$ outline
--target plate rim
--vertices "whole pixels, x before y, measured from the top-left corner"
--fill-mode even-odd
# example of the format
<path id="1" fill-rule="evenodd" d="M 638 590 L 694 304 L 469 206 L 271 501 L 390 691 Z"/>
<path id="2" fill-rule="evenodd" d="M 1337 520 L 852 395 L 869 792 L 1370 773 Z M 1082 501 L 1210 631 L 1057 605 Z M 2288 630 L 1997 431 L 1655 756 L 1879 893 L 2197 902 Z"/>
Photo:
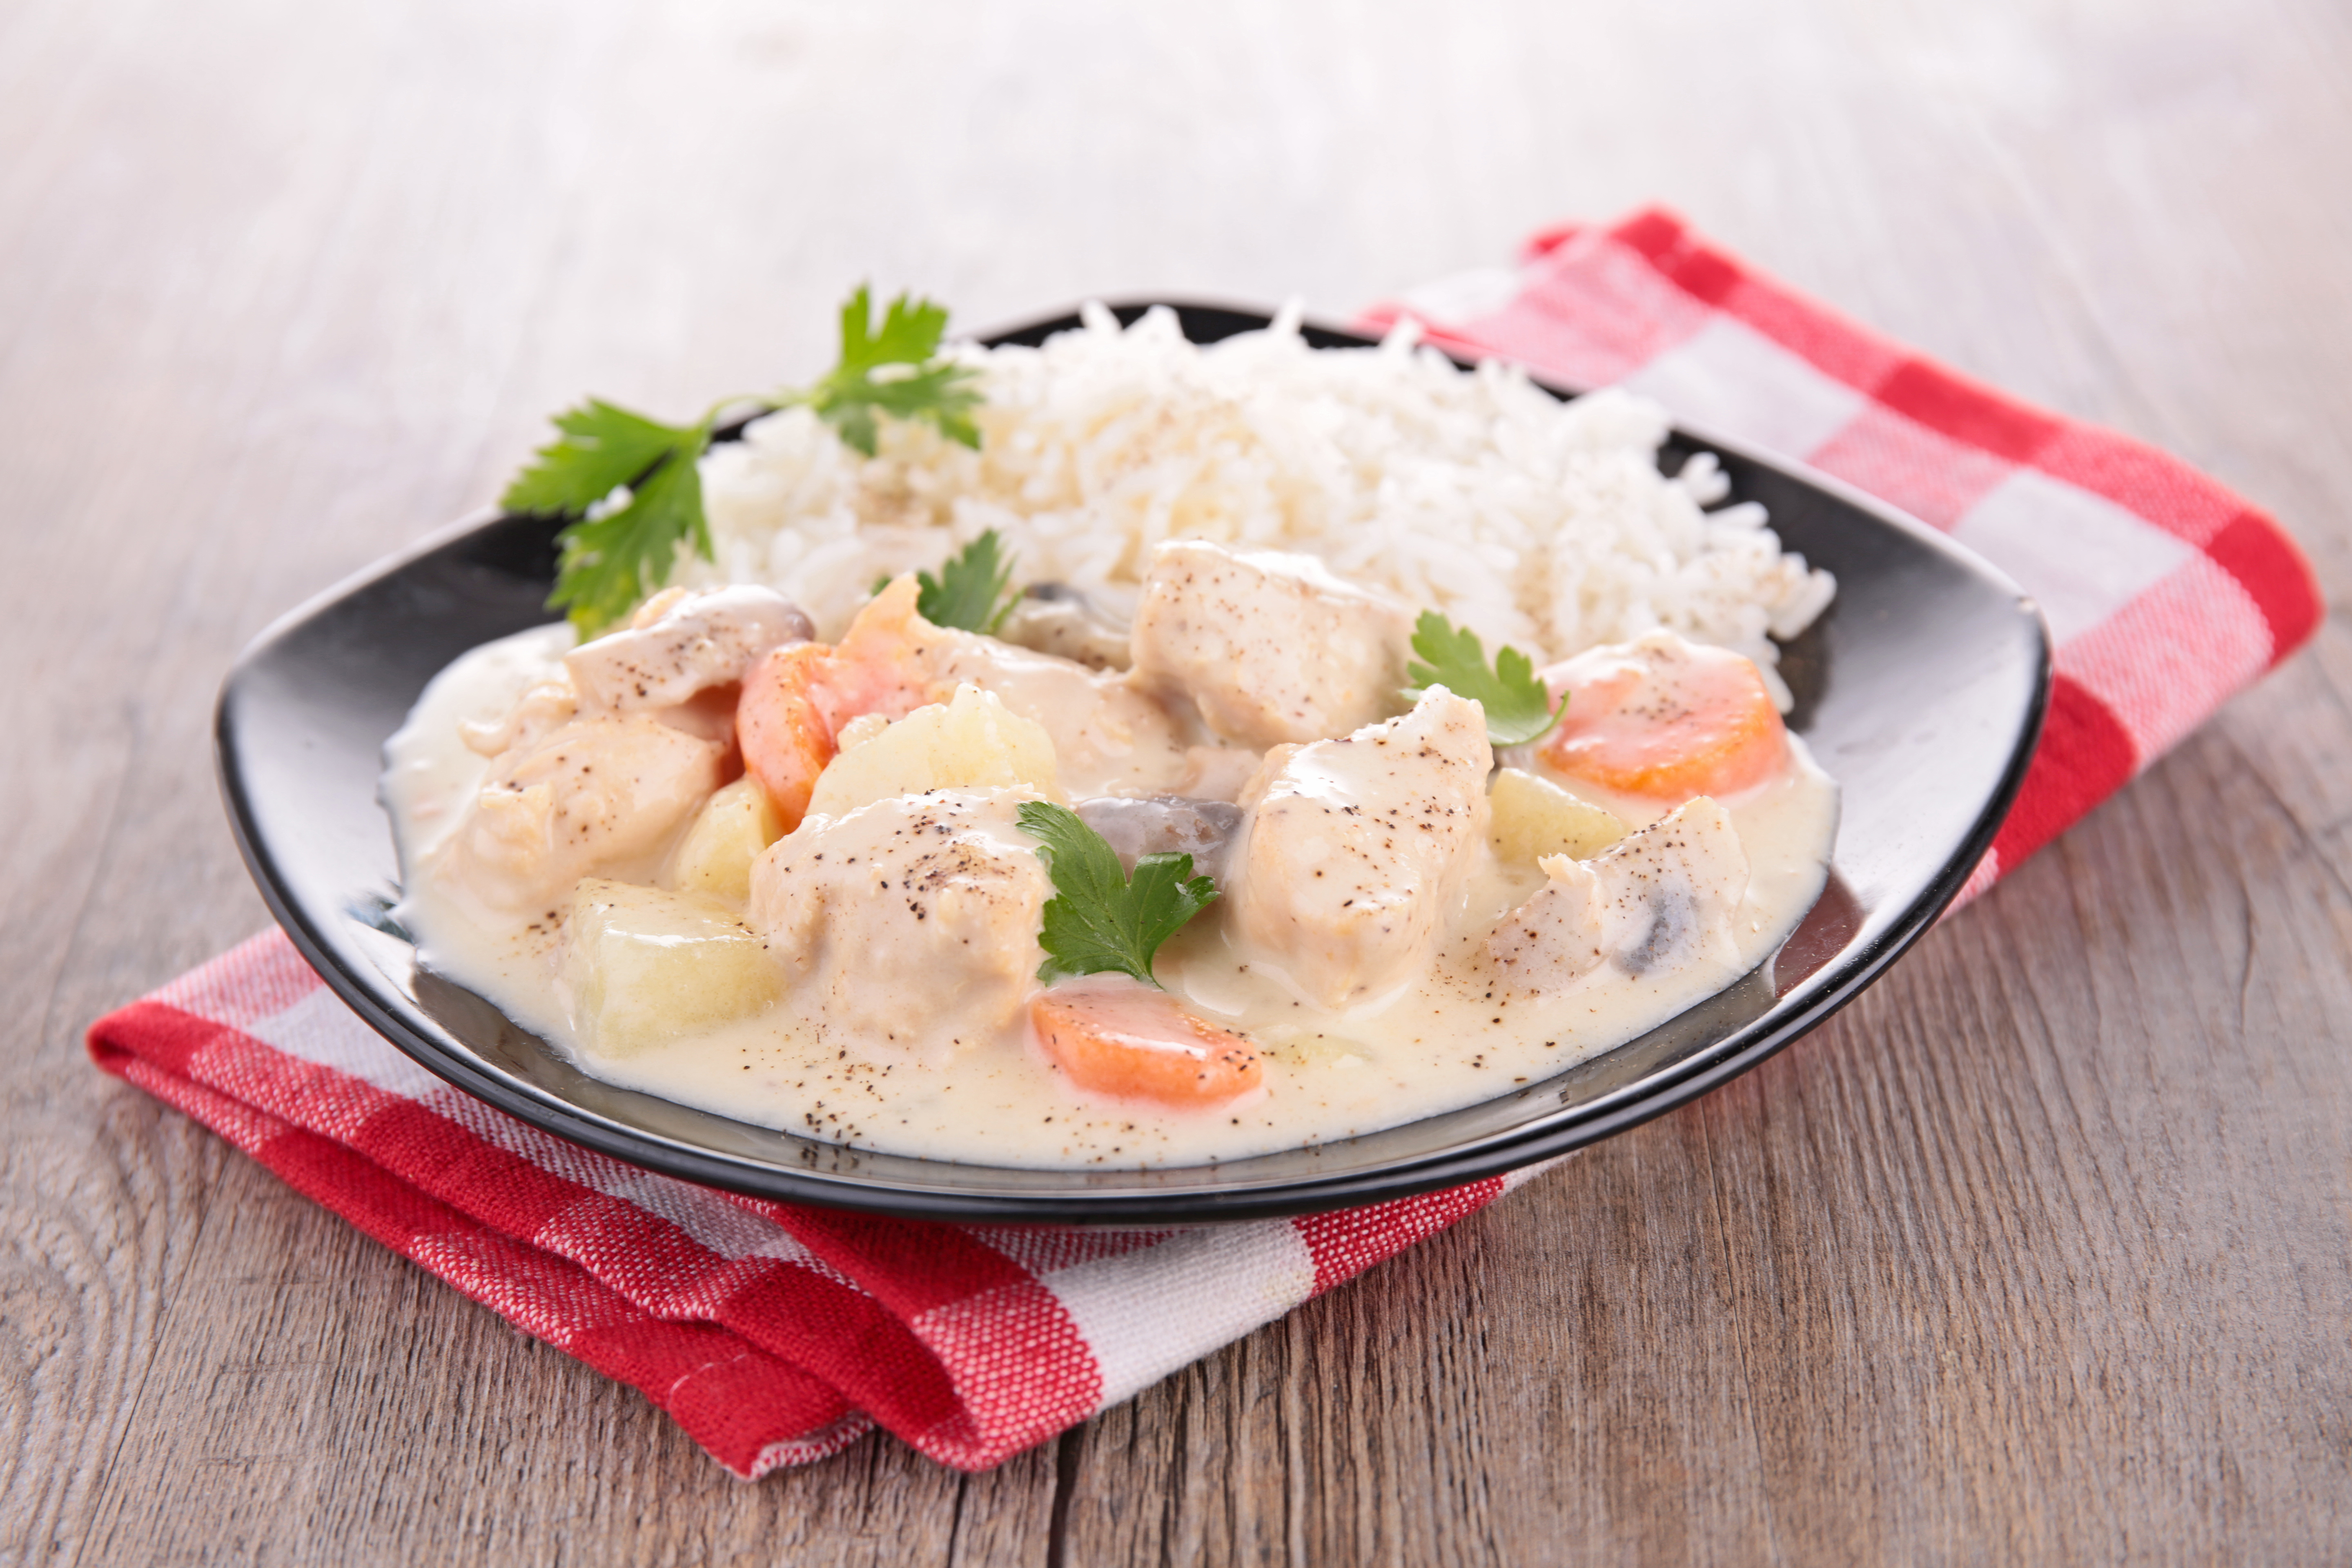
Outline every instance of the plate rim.
<path id="1" fill-rule="evenodd" d="M 1106 1225 L 1197 1223 L 1284 1217 L 1412 1196 L 1494 1177 L 1601 1141 L 1676 1109 L 1759 1065 L 1841 1011 L 1934 926 L 1983 858 L 2022 787 L 2048 715 L 2053 669 L 2050 633 L 2037 605 L 2004 573 L 1939 531 L 1832 475 L 1676 417 L 1669 438 L 1726 453 L 1822 492 L 1949 560 L 2011 597 L 2032 632 L 2038 675 L 2001 774 L 1955 852 L 1865 948 L 1836 953 L 1824 966 L 1832 977 L 1801 1009 L 1749 1037 L 1745 1025 L 1706 1049 L 1539 1124 L 1360 1171 L 1214 1187 L 1034 1193 L 940 1187 L 757 1163 L 627 1126 L 529 1083 L 495 1076 L 414 1029 L 395 1001 L 375 994 L 373 964 L 349 964 L 310 910 L 289 896 L 240 770 L 236 710 L 246 679 L 281 643 L 360 592 L 507 518 L 495 505 L 478 508 L 336 583 L 274 619 L 240 652 L 223 681 L 214 712 L 215 767 L 235 842 L 273 917 L 320 978 L 372 1028 L 437 1078 L 538 1129 L 640 1169 L 767 1200 L 941 1222 Z M 1122 318 L 1160 305 L 1271 321 L 1276 313 L 1240 303 L 1150 295 L 1101 300 Z M 1075 319 L 1077 307 L 1024 319 L 974 338 L 993 343 Z M 1301 325 L 1340 343 L 1370 346 L 1378 339 L 1309 319 Z M 1530 378 L 1561 397 L 1578 394 L 1552 378 Z"/>

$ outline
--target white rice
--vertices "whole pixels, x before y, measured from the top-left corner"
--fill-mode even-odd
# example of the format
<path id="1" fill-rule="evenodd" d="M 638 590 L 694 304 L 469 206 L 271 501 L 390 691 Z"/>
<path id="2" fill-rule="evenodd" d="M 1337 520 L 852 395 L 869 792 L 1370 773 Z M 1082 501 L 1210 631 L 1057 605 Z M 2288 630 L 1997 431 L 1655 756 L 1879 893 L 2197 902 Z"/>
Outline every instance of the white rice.
<path id="1" fill-rule="evenodd" d="M 958 349 L 983 378 L 982 448 L 975 453 L 919 426 L 890 426 L 874 460 L 850 450 L 805 409 L 770 415 L 703 459 L 703 483 L 718 562 L 688 564 L 679 580 L 766 582 L 805 605 L 824 637 L 837 635 L 879 576 L 935 564 L 987 528 L 998 529 L 1016 557 L 1015 580 L 1069 583 L 1126 615 L 1154 542 L 1190 536 L 1314 553 L 1343 578 L 1449 616 L 1543 663 L 1662 626 L 1757 659 L 1785 705 L 1771 640 L 1801 632 L 1832 598 L 1832 579 L 1781 548 L 1759 505 L 1719 506 L 1727 485 L 1704 454 L 1669 480 L 1654 466 L 1669 422 L 1655 404 L 1611 390 L 1562 404 L 1499 363 L 1465 373 L 1404 331 L 1370 351 L 1316 351 L 1304 343 L 1293 309 L 1268 329 L 1201 349 L 1183 340 L 1172 314 L 1156 310 L 1125 331 L 1097 305 L 1083 327 L 1037 348 Z"/>

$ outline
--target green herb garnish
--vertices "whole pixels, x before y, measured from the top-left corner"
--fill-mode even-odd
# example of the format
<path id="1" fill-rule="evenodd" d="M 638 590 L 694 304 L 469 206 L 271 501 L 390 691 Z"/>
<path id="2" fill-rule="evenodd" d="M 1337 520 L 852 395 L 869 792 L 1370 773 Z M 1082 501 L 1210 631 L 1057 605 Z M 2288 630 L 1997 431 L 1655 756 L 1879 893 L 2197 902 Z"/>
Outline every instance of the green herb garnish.
<path id="1" fill-rule="evenodd" d="M 841 310 L 841 356 L 835 369 L 803 394 L 786 401 L 805 403 L 835 427 L 844 441 L 870 458 L 876 454 L 878 431 L 874 415 L 878 411 L 903 420 L 930 423 L 945 437 L 977 449 L 981 437 L 970 414 L 982 400 L 971 384 L 977 374 L 966 365 L 935 363 L 948 320 L 948 310 L 928 300 L 913 300 L 904 294 L 889 304 L 878 331 L 873 327 L 869 290 L 862 285 Z"/>
<path id="2" fill-rule="evenodd" d="M 806 391 L 722 402 L 695 425 L 669 426 L 595 398 L 555 417 L 559 438 L 541 449 L 504 491 L 499 504 L 508 513 L 568 519 L 558 539 L 561 553 L 557 581 L 547 607 L 564 609 L 584 639 L 607 627 L 667 579 L 681 544 L 707 560 L 712 555 L 697 463 L 707 446 L 718 409 L 751 405 L 763 412 L 803 404 L 832 426 L 844 442 L 871 458 L 877 450 L 877 414 L 930 424 L 947 437 L 977 448 L 981 439 L 971 413 L 982 402 L 970 367 L 937 362 L 949 312 L 938 305 L 902 295 L 889 304 L 878 331 L 873 323 L 870 291 L 862 285 L 841 310 L 841 353 L 835 367 Z M 591 512 L 625 489 L 625 500 L 593 516 Z"/>
<path id="3" fill-rule="evenodd" d="M 1528 657 L 1507 645 L 1499 648 L 1492 667 L 1487 664 L 1481 641 L 1472 630 L 1455 627 L 1444 616 L 1426 610 L 1420 616 L 1410 646 L 1419 660 L 1408 664 L 1408 678 L 1414 683 L 1404 694 L 1416 701 L 1430 686 L 1442 684 L 1457 695 L 1481 702 L 1491 744 L 1500 746 L 1524 744 L 1540 738 L 1557 723 L 1569 704 L 1564 694 L 1555 705 Z"/>
<path id="4" fill-rule="evenodd" d="M 623 617 L 652 589 L 667 580 L 679 543 L 686 542 L 707 560 L 711 555 L 697 461 L 709 439 L 709 421 L 690 426 L 666 426 L 596 399 L 555 418 L 561 437 L 510 484 L 499 503 L 509 512 L 578 518 L 559 534 L 560 561 L 550 608 L 565 607 L 583 637 Z M 628 486 L 626 503 L 589 517 L 590 510 Z"/>
<path id="5" fill-rule="evenodd" d="M 1009 615 L 1018 596 L 1009 593 L 1013 558 L 1002 552 L 1000 536 L 991 528 L 945 562 L 936 578 L 929 572 L 918 573 L 919 615 L 936 626 L 992 634 Z"/>
<path id="6" fill-rule="evenodd" d="M 1190 854 L 1154 854 L 1139 858 L 1130 879 L 1109 844 L 1073 811 L 1061 805 L 1031 802 L 1019 806 L 1018 826 L 1042 841 L 1038 851 L 1056 892 L 1044 906 L 1041 944 L 1050 956 L 1038 972 L 1041 981 L 1116 971 L 1157 986 L 1150 964 L 1159 946 L 1219 896 L 1212 878 L 1193 875 Z"/>

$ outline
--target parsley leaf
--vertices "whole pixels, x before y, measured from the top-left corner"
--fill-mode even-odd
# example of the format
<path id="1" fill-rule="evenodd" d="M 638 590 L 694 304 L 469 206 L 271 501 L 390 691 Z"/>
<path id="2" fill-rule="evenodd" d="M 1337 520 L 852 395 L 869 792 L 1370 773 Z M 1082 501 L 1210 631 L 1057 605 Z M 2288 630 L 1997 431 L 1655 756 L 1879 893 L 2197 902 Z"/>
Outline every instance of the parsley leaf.
<path id="1" fill-rule="evenodd" d="M 841 310 L 841 357 L 835 368 L 801 397 L 834 427 L 845 442 L 871 458 L 878 446 L 877 411 L 905 420 L 929 422 L 945 437 L 977 449 L 981 435 L 970 414 L 982 401 L 971 367 L 935 362 L 949 316 L 944 307 L 903 294 L 889 303 L 878 331 L 873 325 L 870 290 L 862 284 Z"/>
<path id="2" fill-rule="evenodd" d="M 568 607 L 569 616 L 584 638 L 625 617 L 648 593 L 667 580 L 680 542 L 688 542 L 707 559 L 710 554 L 698 463 L 699 431 L 694 447 L 681 446 L 632 489 L 626 505 L 572 524 L 559 536 L 561 553 L 557 579 L 549 607 Z"/>
<path id="3" fill-rule="evenodd" d="M 499 506 L 509 514 L 564 519 L 558 578 L 547 607 L 563 608 L 583 638 L 599 634 L 667 580 L 681 542 L 707 560 L 713 558 L 697 465 L 710 438 L 711 416 L 691 426 L 669 426 L 595 398 L 554 418 L 560 438 L 540 449 L 502 494 Z M 833 426 L 843 440 L 870 457 L 877 450 L 877 414 L 930 423 L 948 437 L 977 448 L 981 435 L 970 414 L 982 400 L 971 367 L 936 361 L 949 315 L 943 307 L 903 294 L 888 305 L 878 331 L 873 323 L 870 291 L 862 285 L 841 311 L 840 363 L 808 391 L 757 400 L 767 410 L 804 403 Z M 995 567 L 993 535 L 984 536 L 992 592 L 976 613 L 992 626 L 1003 618 L 995 605 L 1010 575 Z M 950 562 L 938 588 L 947 603 L 979 591 L 974 585 L 949 585 L 958 563 Z M 626 487 L 626 502 L 593 518 L 592 510 Z"/>
<path id="4" fill-rule="evenodd" d="M 1045 903 L 1040 941 L 1049 956 L 1038 973 L 1043 980 L 1118 971 L 1157 986 L 1150 966 L 1159 946 L 1219 895 L 1212 878 L 1193 875 L 1190 854 L 1156 854 L 1139 858 L 1130 879 L 1108 842 L 1068 807 L 1033 802 L 1019 806 L 1018 826 L 1041 840 L 1039 853 L 1057 895 Z"/>
<path id="5" fill-rule="evenodd" d="M 559 537 L 562 559 L 549 608 L 564 608 L 584 639 L 627 615 L 643 595 L 667 579 L 678 542 L 688 542 L 707 559 L 710 552 L 697 462 L 709 438 L 709 422 L 685 426 L 665 425 L 596 398 L 555 418 L 560 438 L 543 448 L 505 490 L 499 505 L 509 513 L 574 518 Z M 593 518 L 584 515 L 625 485 L 630 492 L 625 503 Z"/>
<path id="6" fill-rule="evenodd" d="M 1000 535 L 991 528 L 944 563 L 937 578 L 928 572 L 919 573 L 918 608 L 922 616 L 935 626 L 987 633 L 995 631 L 1013 607 L 1014 596 L 1008 595 L 1012 567 L 1011 556 L 1002 554 Z"/>
<path id="7" fill-rule="evenodd" d="M 499 500 L 500 508 L 513 514 L 579 516 L 619 487 L 635 484 L 700 430 L 663 425 L 597 398 L 558 416 L 553 420 L 561 437 L 535 453 L 535 460 L 516 476 Z"/>
<path id="8" fill-rule="evenodd" d="M 1488 667 L 1481 640 L 1468 628 L 1457 628 L 1442 614 L 1426 610 L 1419 616 L 1410 646 L 1419 660 L 1408 664 L 1408 678 L 1414 683 L 1405 694 L 1415 700 L 1431 686 L 1442 684 L 1457 695 L 1479 700 L 1484 710 L 1490 742 L 1497 746 L 1524 744 L 1540 738 L 1559 721 L 1569 702 L 1564 694 L 1555 706 L 1544 683 L 1535 674 L 1530 658 L 1507 645 L 1498 648 L 1493 667 Z"/>

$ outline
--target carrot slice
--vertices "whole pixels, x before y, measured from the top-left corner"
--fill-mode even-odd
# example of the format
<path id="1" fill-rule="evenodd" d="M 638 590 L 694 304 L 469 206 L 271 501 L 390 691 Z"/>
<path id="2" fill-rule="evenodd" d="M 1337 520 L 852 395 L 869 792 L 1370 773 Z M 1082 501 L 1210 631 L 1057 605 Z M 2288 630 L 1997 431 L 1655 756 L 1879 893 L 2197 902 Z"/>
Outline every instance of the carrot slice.
<path id="1" fill-rule="evenodd" d="M 817 776 L 835 753 L 835 725 L 817 700 L 817 690 L 833 651 L 823 644 L 801 643 L 776 648 L 763 657 L 746 678 L 736 710 L 736 731 L 746 771 L 758 780 L 787 832 L 800 826 Z"/>
<path id="2" fill-rule="evenodd" d="M 804 817 L 816 776 L 837 752 L 837 734 L 850 720 L 873 712 L 898 719 L 932 700 L 923 659 L 927 637 L 940 635 L 915 610 L 917 585 L 911 575 L 893 583 L 857 614 L 838 647 L 807 642 L 771 650 L 746 678 L 736 713 L 737 737 L 747 772 L 759 780 L 788 833 Z"/>
<path id="3" fill-rule="evenodd" d="M 1593 649 L 1543 672 L 1550 689 L 1571 694 L 1561 726 L 1538 749 L 1544 763 L 1563 774 L 1587 779 L 1610 790 L 1677 804 L 1700 795 L 1730 795 L 1765 782 L 1783 767 L 1789 755 L 1785 726 L 1754 662 L 1728 650 L 1688 643 L 1668 633 L 1652 633 L 1631 644 Z"/>
<path id="4" fill-rule="evenodd" d="M 1190 1014 L 1168 993 L 1135 983 L 1092 979 L 1041 992 L 1031 1004 L 1031 1020 L 1045 1050 L 1078 1087 L 1101 1093 L 1150 1100 L 1180 1108 L 1220 1104 L 1260 1085 L 1264 1072 L 1258 1050 L 1250 1041 Z"/>
<path id="5" fill-rule="evenodd" d="M 917 607 L 919 587 L 911 573 L 893 581 L 858 612 L 834 651 L 834 669 L 825 685 L 835 705 L 831 716 L 836 727 L 853 717 L 877 710 L 896 719 L 933 700 L 929 659 L 943 641 L 943 634 L 922 618 Z"/>

